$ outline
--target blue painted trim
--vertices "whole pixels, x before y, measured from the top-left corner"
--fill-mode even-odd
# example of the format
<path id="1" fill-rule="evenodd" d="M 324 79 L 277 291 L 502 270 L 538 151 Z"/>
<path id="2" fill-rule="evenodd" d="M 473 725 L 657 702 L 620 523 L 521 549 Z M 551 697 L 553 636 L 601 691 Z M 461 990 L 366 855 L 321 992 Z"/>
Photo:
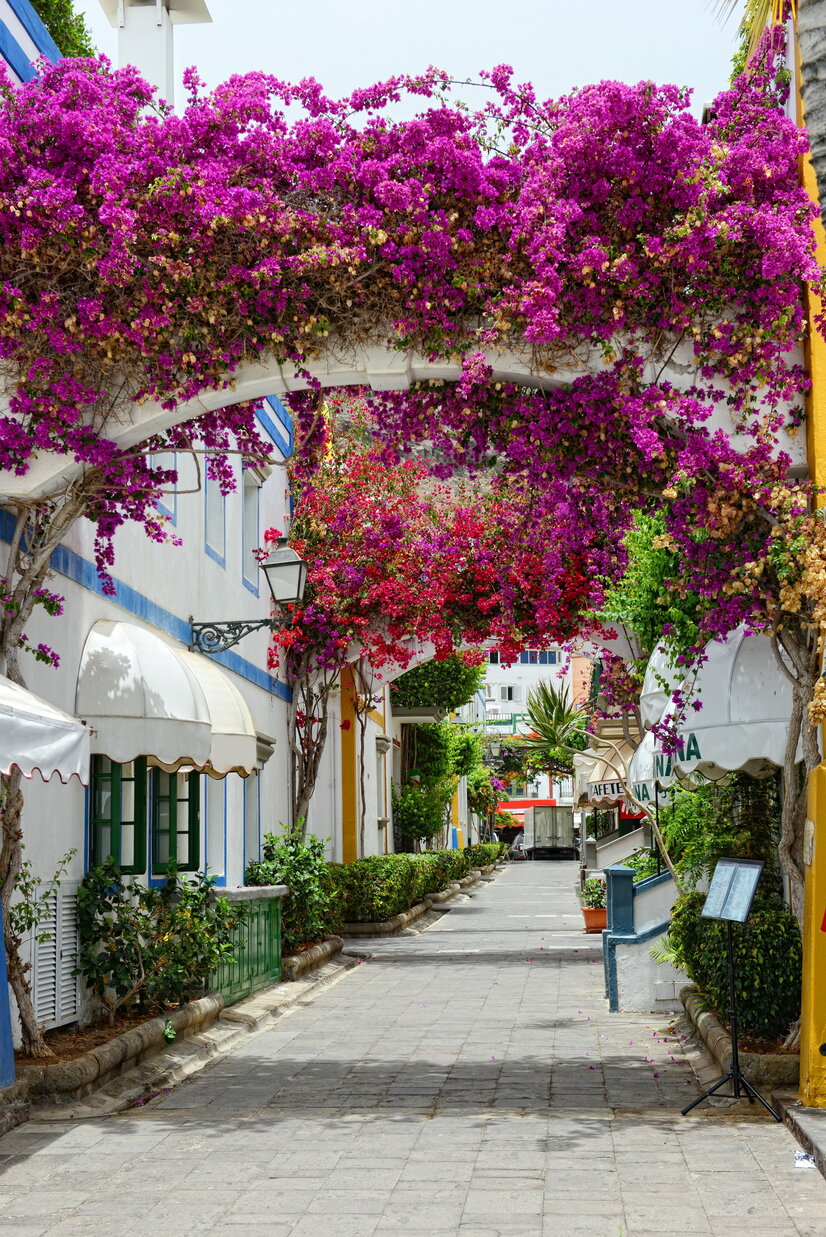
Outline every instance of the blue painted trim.
<path id="1" fill-rule="evenodd" d="M 191 631 L 189 623 L 168 611 L 137 590 L 113 577 L 114 595 L 105 594 L 94 564 L 61 545 L 53 552 L 50 564 L 53 570 L 78 584 L 86 590 L 101 596 L 105 596 L 123 609 L 186 645 L 190 643 Z M 291 689 L 258 666 L 248 661 L 233 651 L 214 655 L 212 659 L 247 681 L 288 703 L 293 699 Z M 0 540 L 9 542 L 14 532 L 16 521 L 8 511 L 0 510 Z"/>
<path id="2" fill-rule="evenodd" d="M 0 1087 L 12 1086 L 16 1078 L 10 1008 L 5 952 L 3 948 L 0 952 Z M 0 928 L 2 928 L 2 915 L 0 911 Z"/>
<path id="3" fill-rule="evenodd" d="M 128 612 L 188 646 L 192 632 L 189 623 L 168 611 L 130 586 L 114 578 L 115 593 L 109 599 Z M 214 655 L 212 659 L 251 683 L 289 703 L 292 698 L 291 689 L 263 670 L 231 650 L 225 653 Z M 102 596 L 106 596 L 94 565 L 66 547 L 59 547 L 52 556 L 51 564 L 53 569 L 88 590 Z M 4 531 L 0 520 L 0 537 Z"/>
<path id="4" fill-rule="evenodd" d="M 247 491 L 249 487 L 245 485 L 242 488 L 241 519 L 242 531 L 241 573 L 243 586 L 257 598 L 259 597 L 258 579 L 260 575 L 260 568 L 256 567 L 256 579 L 251 579 L 246 575 L 247 565 L 247 541 L 248 537 L 247 520 Z M 254 489 L 255 493 L 255 527 L 252 534 L 252 544 L 255 546 L 259 544 L 260 530 L 260 486 L 256 485 Z"/>
<path id="5" fill-rule="evenodd" d="M 156 504 L 157 509 L 163 514 L 167 516 L 171 525 L 177 527 L 177 482 L 174 489 L 166 496 L 171 497 L 172 503 L 171 507 L 166 505 L 162 497 L 159 497 Z M 157 455 L 166 454 L 172 456 L 172 467 L 177 470 L 177 452 L 158 452 Z"/>
<path id="6" fill-rule="evenodd" d="M 265 396 L 265 401 L 282 427 L 280 434 L 286 438 L 288 448 L 286 455 L 292 455 L 294 448 L 294 425 L 292 416 L 277 396 Z M 272 425 L 267 414 L 262 408 L 262 416 Z"/>
<path id="7" fill-rule="evenodd" d="M 7 0 L 9 7 L 14 13 L 42 55 L 54 63 L 62 59 L 62 54 L 49 33 L 41 19 L 27 0 Z"/>
<path id="8" fill-rule="evenodd" d="M 221 556 L 218 551 L 214 550 L 205 540 L 204 547 L 204 551 L 207 556 L 218 564 L 222 569 L 226 569 L 226 560 L 225 556 Z"/>
<path id="9" fill-rule="evenodd" d="M 226 810 L 227 778 L 222 779 L 220 785 L 222 793 L 221 814 L 222 830 L 223 870 L 221 874 L 210 871 L 209 844 L 210 809 L 209 804 L 208 785 L 213 781 L 205 773 L 204 778 L 206 785 L 202 787 L 202 824 L 204 840 L 204 871 L 214 879 L 215 888 L 226 888 L 227 882 Z"/>
<path id="10" fill-rule="evenodd" d="M 615 933 L 609 928 L 602 931 L 605 983 L 605 995 L 609 1003 L 609 1012 L 618 1012 L 618 981 L 616 955 L 616 947 L 620 944 L 634 945 L 644 943 L 666 931 L 669 925 L 669 920 L 639 933 Z"/>
<path id="11" fill-rule="evenodd" d="M 671 873 L 666 870 L 665 872 L 647 877 L 635 884 L 634 889 L 634 896 L 665 883 L 673 880 Z"/>
<path id="12" fill-rule="evenodd" d="M 291 435 L 283 432 L 260 406 L 256 411 L 256 418 L 264 431 L 278 448 L 285 460 L 291 456 L 292 452 Z"/>
<path id="13" fill-rule="evenodd" d="M 607 886 L 607 908 L 608 932 L 625 934 L 633 931 L 633 881 L 634 873 L 632 869 L 621 864 L 609 866 L 604 872 Z"/>
<path id="14" fill-rule="evenodd" d="M 24 52 L 4 22 L 0 21 L 0 54 L 15 75 L 24 83 L 32 80 L 38 75 Z"/>

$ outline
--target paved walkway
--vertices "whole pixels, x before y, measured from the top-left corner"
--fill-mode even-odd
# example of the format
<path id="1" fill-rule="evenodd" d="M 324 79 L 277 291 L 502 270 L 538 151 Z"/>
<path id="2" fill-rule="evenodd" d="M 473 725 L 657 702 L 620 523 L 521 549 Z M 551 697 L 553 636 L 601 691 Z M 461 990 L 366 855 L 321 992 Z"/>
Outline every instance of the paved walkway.
<path id="1" fill-rule="evenodd" d="M 582 934 L 571 863 L 514 864 L 419 936 L 369 943 L 378 955 L 282 1022 L 152 1105 L 113 1118 L 70 1125 L 32 1122 L 0 1140 L 0 1233 L 24 1237 L 217 1234 L 276 1237 L 540 1237 L 636 1237 L 640 1234 L 826 1235 L 826 1184 L 816 1171 L 793 1170 L 795 1140 L 769 1119 L 703 1107 L 685 1119 L 678 1112 L 697 1088 L 676 1040 L 657 1017 L 606 1014 L 599 946 Z"/>

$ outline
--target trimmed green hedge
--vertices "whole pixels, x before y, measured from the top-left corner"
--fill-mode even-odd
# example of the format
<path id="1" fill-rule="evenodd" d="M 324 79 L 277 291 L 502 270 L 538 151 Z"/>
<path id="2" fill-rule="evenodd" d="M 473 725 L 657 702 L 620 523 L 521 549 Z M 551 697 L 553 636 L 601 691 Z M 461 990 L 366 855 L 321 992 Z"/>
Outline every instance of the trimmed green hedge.
<path id="1" fill-rule="evenodd" d="M 494 862 L 508 848 L 502 843 L 482 843 L 459 850 L 439 850 L 417 854 L 407 853 L 368 857 L 348 864 L 330 864 L 329 870 L 338 912 L 345 922 L 380 922 L 409 909 L 429 894 L 438 892 L 468 874 L 471 870 Z"/>
<path id="2" fill-rule="evenodd" d="M 734 924 L 734 952 L 738 988 L 737 999 L 741 1034 L 773 1040 L 785 1038 L 791 1026 L 800 1015 L 802 950 L 799 928 L 793 914 L 770 890 L 758 892 L 746 924 Z M 726 927 L 722 921 L 701 918 L 700 913 L 706 894 L 694 891 L 679 898 L 673 908 L 668 934 L 668 943 L 677 965 L 682 967 L 695 983 L 715 1013 L 724 1020 L 729 1001 L 726 938 Z"/>

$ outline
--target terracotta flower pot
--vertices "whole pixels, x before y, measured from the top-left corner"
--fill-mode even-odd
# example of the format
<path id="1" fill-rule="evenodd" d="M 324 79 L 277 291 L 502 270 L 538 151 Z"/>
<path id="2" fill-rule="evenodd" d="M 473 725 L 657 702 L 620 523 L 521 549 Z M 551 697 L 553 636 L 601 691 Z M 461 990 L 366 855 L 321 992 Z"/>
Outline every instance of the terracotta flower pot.
<path id="1" fill-rule="evenodd" d="M 587 933 L 596 933 L 600 932 L 607 927 L 607 907 L 591 908 L 583 906 L 582 911 L 585 923 L 584 931 Z"/>

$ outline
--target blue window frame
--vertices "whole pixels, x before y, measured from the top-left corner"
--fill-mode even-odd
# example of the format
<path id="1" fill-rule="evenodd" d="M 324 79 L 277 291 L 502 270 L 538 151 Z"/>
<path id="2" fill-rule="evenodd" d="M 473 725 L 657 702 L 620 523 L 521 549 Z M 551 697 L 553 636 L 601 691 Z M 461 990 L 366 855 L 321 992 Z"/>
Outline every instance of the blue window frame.
<path id="1" fill-rule="evenodd" d="M 257 473 L 252 470 L 245 470 L 243 482 L 242 529 L 242 581 L 245 587 L 257 597 L 259 593 L 259 565 L 255 553 L 260 544 L 259 522 L 260 518 L 260 479 Z"/>
<path id="2" fill-rule="evenodd" d="M 205 474 L 204 481 L 205 524 L 205 552 L 223 568 L 226 564 L 226 500 L 220 489 L 219 483 Z"/>

